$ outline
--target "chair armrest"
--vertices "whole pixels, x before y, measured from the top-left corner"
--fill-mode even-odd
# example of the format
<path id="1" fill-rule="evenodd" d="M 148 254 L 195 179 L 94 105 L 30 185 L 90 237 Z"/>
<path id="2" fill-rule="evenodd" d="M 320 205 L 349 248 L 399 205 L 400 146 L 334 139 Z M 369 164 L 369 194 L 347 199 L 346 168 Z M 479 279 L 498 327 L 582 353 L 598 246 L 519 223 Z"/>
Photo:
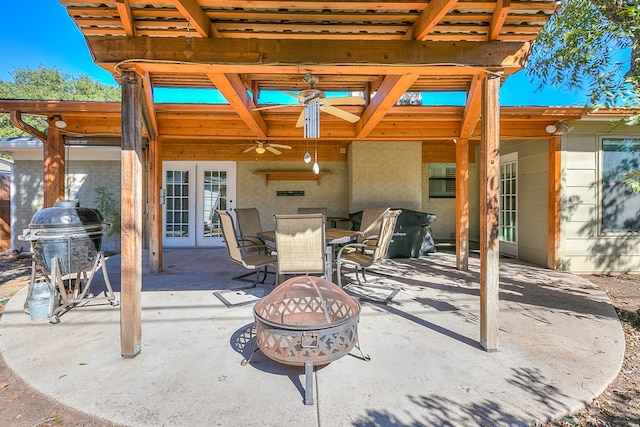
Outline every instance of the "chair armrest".
<path id="1" fill-rule="evenodd" d="M 372 250 L 376 249 L 378 245 L 372 245 L 364 243 L 352 243 L 344 246 L 338 251 L 337 260 L 338 261 L 339 261 L 341 257 L 344 250 L 348 248 L 362 248 L 362 250 L 364 250 L 368 248 Z"/>

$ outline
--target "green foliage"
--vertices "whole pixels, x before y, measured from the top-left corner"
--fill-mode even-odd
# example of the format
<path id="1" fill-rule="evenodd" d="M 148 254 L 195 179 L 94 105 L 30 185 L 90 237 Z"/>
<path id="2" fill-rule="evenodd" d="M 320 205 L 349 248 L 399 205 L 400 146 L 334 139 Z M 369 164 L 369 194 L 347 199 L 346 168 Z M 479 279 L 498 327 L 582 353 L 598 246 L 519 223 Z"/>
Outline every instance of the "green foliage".
<path id="1" fill-rule="evenodd" d="M 640 171 L 636 170 L 633 171 L 628 173 L 625 177 L 622 182 L 631 186 L 632 191 L 636 193 L 640 193 Z"/>
<path id="2" fill-rule="evenodd" d="M 83 74 L 77 75 L 72 75 L 56 68 L 51 69 L 41 66 L 36 69 L 15 69 L 11 72 L 12 80 L 6 81 L 0 78 L 0 99 L 47 100 L 93 101 L 121 101 L 120 86 L 102 84 Z M 26 135 L 12 125 L 8 114 L 0 114 L 0 138 L 6 138 Z M 24 115 L 23 118 L 26 123 L 44 132 L 47 127 L 45 120 L 41 117 Z"/>
<path id="3" fill-rule="evenodd" d="M 102 214 L 105 221 L 111 224 L 106 233 L 109 236 L 120 236 L 121 230 L 121 218 L 120 205 L 114 200 L 113 193 L 106 187 L 102 186 L 95 189 L 96 196 L 94 202 L 98 211 Z"/>
<path id="4" fill-rule="evenodd" d="M 640 98 L 640 45 L 638 41 L 638 19 L 640 0 L 615 1 L 611 0 L 563 0 L 561 7 L 539 34 L 534 44 L 527 70 L 528 76 L 541 80 L 541 86 L 547 85 L 587 92 L 591 106 L 610 106 L 617 105 L 638 106 Z"/>

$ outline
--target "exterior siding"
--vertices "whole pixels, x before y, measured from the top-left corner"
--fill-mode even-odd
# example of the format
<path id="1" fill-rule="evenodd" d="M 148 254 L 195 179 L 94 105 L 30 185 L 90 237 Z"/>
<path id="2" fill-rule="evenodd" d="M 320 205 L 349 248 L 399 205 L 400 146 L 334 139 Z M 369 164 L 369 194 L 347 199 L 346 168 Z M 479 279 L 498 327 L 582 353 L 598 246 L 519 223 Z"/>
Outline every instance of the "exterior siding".
<path id="1" fill-rule="evenodd" d="M 548 207 L 547 193 L 548 185 L 548 144 L 546 140 L 537 140 L 533 141 L 501 141 L 501 154 L 518 152 L 517 173 L 517 229 L 518 259 L 538 265 L 546 265 L 547 259 L 547 249 L 548 221 L 547 217 Z"/>
<path id="2" fill-rule="evenodd" d="M 562 269 L 578 273 L 587 272 L 640 272 L 640 238 L 637 233 L 605 234 L 601 233 L 599 212 L 600 196 L 599 137 L 604 135 L 613 136 L 629 135 L 636 138 L 640 137 L 640 130 L 636 127 L 620 126 L 609 133 L 610 127 L 608 122 L 592 123 L 583 123 L 577 122 L 574 129 L 562 138 L 562 188 L 561 241 L 560 256 Z"/>

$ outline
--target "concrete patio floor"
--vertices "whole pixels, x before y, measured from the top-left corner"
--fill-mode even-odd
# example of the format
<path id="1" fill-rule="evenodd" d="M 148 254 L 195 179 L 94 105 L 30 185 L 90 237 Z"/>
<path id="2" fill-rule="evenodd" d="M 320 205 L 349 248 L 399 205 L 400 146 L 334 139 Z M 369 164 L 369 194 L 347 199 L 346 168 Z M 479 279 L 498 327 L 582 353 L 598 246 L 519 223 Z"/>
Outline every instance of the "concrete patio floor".
<path id="1" fill-rule="evenodd" d="M 305 368 L 282 365 L 257 352 L 248 366 L 240 363 L 253 350 L 253 304 L 228 308 L 213 292 L 248 285 L 230 278 L 247 271 L 228 261 L 225 249 L 167 249 L 164 253 L 165 272 L 157 274 L 144 273 L 142 301 L 142 352 L 134 358 L 120 357 L 119 310 L 101 297 L 79 305 L 60 317 L 60 324 L 32 320 L 23 310 L 26 289 L 10 300 L 0 322 L 0 351 L 10 367 L 32 387 L 62 403 L 113 422 L 129 426 L 486 426 L 534 425 L 576 411 L 603 391 L 619 372 L 624 354 L 624 335 L 614 309 L 604 292 L 581 277 L 501 260 L 500 283 L 499 351 L 487 353 L 479 346 L 479 259 L 471 258 L 469 272 L 456 271 L 454 255 L 440 252 L 416 259 L 389 259 L 369 278 L 401 290 L 388 305 L 363 302 L 359 325 L 360 347 L 372 360 L 363 361 L 358 349 L 314 372 L 314 405 L 304 405 Z M 119 256 L 108 258 L 109 277 L 117 293 L 120 288 Z M 252 292 L 258 297 L 273 287 L 261 285 Z M 100 272 L 91 290 L 101 288 Z"/>

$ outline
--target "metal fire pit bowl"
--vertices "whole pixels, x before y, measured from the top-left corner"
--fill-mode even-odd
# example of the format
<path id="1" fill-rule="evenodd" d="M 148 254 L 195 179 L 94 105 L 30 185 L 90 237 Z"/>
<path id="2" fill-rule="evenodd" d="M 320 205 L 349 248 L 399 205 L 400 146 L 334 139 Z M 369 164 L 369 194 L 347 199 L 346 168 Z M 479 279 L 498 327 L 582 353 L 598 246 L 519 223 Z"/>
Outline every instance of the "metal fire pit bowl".
<path id="1" fill-rule="evenodd" d="M 270 294 L 257 302 L 254 308 L 256 335 L 256 345 L 270 359 L 284 364 L 296 366 L 305 366 L 306 383 L 305 404 L 313 404 L 312 380 L 313 366 L 325 365 L 349 353 L 358 341 L 357 324 L 359 320 L 360 304 L 335 284 L 319 277 L 305 276 L 296 276 L 277 286 Z"/>

